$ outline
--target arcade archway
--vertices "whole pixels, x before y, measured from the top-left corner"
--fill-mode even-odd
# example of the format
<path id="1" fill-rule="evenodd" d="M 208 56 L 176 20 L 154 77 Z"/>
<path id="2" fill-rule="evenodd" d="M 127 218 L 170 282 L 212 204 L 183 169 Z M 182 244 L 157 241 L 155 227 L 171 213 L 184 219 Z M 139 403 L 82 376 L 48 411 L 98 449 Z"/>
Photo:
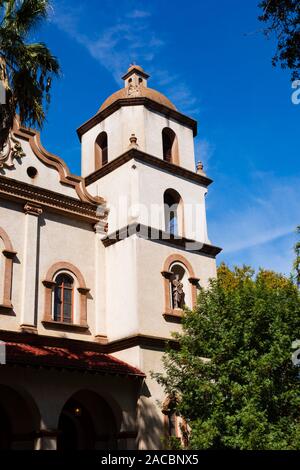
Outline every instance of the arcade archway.
<path id="1" fill-rule="evenodd" d="M 34 450 L 38 431 L 40 424 L 40 414 L 33 399 L 26 393 L 5 385 L 0 385 L 0 450 L 18 449 L 21 450 Z"/>
<path id="2" fill-rule="evenodd" d="M 57 450 L 66 450 L 117 449 L 117 437 L 118 429 L 116 417 L 107 401 L 95 392 L 83 390 L 74 394 L 65 404 L 60 415 L 58 425 L 58 431 Z"/>

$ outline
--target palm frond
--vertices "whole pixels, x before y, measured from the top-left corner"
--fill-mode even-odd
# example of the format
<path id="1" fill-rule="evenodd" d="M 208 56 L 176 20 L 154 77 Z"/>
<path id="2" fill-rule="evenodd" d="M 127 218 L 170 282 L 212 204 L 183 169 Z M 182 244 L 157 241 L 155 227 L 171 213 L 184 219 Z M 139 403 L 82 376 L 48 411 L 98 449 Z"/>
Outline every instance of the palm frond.
<path id="1" fill-rule="evenodd" d="M 5 11 L 2 23 L 7 28 L 14 29 L 14 31 L 21 35 L 28 34 L 28 32 L 37 26 L 41 21 L 47 17 L 49 5 L 49 0 L 7 0 L 2 3 Z"/>
<path id="2" fill-rule="evenodd" d="M 0 79 L 6 88 L 7 96 L 7 103 L 0 108 L 0 148 L 3 144 L 3 137 L 11 126 L 15 115 L 18 111 L 23 125 L 37 126 L 42 127 L 45 117 L 45 111 L 50 101 L 50 92 L 52 77 L 59 74 L 60 70 L 58 61 L 44 43 L 29 43 L 25 42 L 31 31 L 38 23 L 46 18 L 48 14 L 49 0 L 0 0 L 0 12 L 2 16 L 0 20 Z"/>
<path id="3" fill-rule="evenodd" d="M 18 31 L 21 33 L 28 32 L 34 28 L 43 20 L 47 17 L 49 4 L 49 0 L 23 0 L 21 3 L 19 8 L 15 10 L 13 18 L 13 22 L 16 29 Z"/>

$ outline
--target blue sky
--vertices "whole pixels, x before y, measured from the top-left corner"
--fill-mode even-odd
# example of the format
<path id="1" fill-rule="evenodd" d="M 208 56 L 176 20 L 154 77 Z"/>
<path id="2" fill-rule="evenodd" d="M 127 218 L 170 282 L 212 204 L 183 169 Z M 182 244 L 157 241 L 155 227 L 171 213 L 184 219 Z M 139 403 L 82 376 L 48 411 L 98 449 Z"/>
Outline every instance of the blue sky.
<path id="1" fill-rule="evenodd" d="M 291 103 L 292 91 L 289 72 L 271 66 L 271 58 L 275 50 L 275 39 L 267 40 L 262 31 L 263 26 L 258 20 L 257 0 L 216 0 L 212 2 L 204 0 L 158 0 L 145 1 L 114 0 L 60 1 L 53 2 L 50 20 L 35 33 L 35 39 L 45 41 L 60 61 L 63 73 L 61 78 L 55 81 L 52 91 L 52 101 L 42 133 L 42 141 L 45 147 L 65 160 L 72 172 L 80 174 L 80 146 L 75 129 L 94 114 L 106 97 L 124 84 L 120 77 L 132 62 L 142 65 L 151 76 L 149 85 L 167 95 L 181 112 L 193 116 L 198 122 L 198 136 L 196 140 L 196 160 L 203 160 L 208 175 L 214 179 L 207 198 L 207 207 L 209 234 L 212 243 L 223 247 L 223 252 L 217 260 L 235 264 L 249 264 L 257 268 L 261 266 L 286 273 L 290 273 L 293 256 L 292 247 L 296 240 L 294 229 L 300 222 L 299 116 L 300 106 Z"/>

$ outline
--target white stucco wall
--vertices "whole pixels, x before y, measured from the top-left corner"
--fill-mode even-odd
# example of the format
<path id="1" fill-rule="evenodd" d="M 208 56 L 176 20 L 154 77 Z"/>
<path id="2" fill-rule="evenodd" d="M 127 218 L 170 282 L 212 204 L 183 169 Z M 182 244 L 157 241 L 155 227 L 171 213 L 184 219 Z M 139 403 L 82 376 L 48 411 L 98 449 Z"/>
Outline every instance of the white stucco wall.
<path id="1" fill-rule="evenodd" d="M 42 282 L 46 277 L 47 272 L 52 265 L 57 262 L 67 262 L 73 264 L 83 275 L 86 285 L 90 290 L 87 302 L 87 319 L 90 331 L 86 333 L 76 333 L 68 331 L 63 332 L 64 336 L 72 338 L 91 340 L 96 333 L 106 334 L 101 331 L 97 331 L 96 320 L 98 313 L 104 309 L 105 296 L 96 300 L 95 292 L 96 288 L 96 262 L 100 261 L 95 255 L 95 233 L 90 225 L 61 215 L 44 212 L 38 219 L 34 216 L 33 220 L 37 222 L 36 229 L 36 239 L 26 240 L 26 215 L 17 203 L 6 201 L 1 201 L 0 212 L 0 226 L 6 231 L 17 254 L 13 264 L 12 301 L 14 309 L 14 315 L 0 315 L 0 329 L 6 329 L 19 330 L 20 324 L 24 322 L 21 311 L 25 310 L 25 323 L 36 325 L 39 333 L 56 336 L 58 332 L 54 329 L 45 328 L 41 322 L 44 318 L 45 288 Z M 101 265 L 101 273 L 98 277 L 99 284 L 103 281 L 105 274 L 105 267 Z M 30 311 L 24 309 L 24 301 L 27 305 L 31 298 L 34 306 Z M 105 249 L 100 240 L 99 247 L 103 253 Z M 29 260 L 33 261 L 32 269 L 28 269 Z M 32 258 L 32 253 L 37 253 L 37 257 Z M 24 283 L 26 279 L 26 289 L 24 294 Z M 0 283 L 1 290 L 4 283 Z M 80 296 L 75 289 L 76 296 Z"/>
<path id="2" fill-rule="evenodd" d="M 180 166 L 195 172 L 193 131 L 189 128 L 156 112 L 150 111 L 141 105 L 138 106 L 124 106 L 119 109 L 85 133 L 82 137 L 82 176 L 86 176 L 95 170 L 95 163 L 94 146 L 97 136 L 104 131 L 108 134 L 108 161 L 113 160 L 128 150 L 130 142 L 129 139 L 132 133 L 136 135 L 139 150 L 162 159 L 163 159 L 162 134 L 162 130 L 166 127 L 171 128 L 177 136 Z"/>
<path id="3" fill-rule="evenodd" d="M 4 168 L 2 171 L 5 176 L 18 180 L 37 187 L 41 187 L 62 194 L 73 197 L 78 198 L 75 189 L 69 186 L 60 183 L 60 176 L 58 170 L 47 165 L 38 159 L 31 148 L 28 142 L 18 137 L 18 140 L 22 146 L 25 156 L 18 160 L 14 159 L 14 168 Z M 28 167 L 34 167 L 37 171 L 36 177 L 30 178 L 27 173 Z"/>
<path id="4" fill-rule="evenodd" d="M 92 195 L 101 195 L 107 201 L 107 205 L 110 210 L 108 220 L 109 234 L 131 223 L 136 222 L 160 229 L 165 231 L 164 196 L 164 192 L 168 189 L 174 189 L 181 195 L 184 215 L 184 233 L 180 230 L 179 234 L 191 239 L 205 243 L 210 243 L 207 232 L 205 201 L 205 196 L 207 192 L 207 188 L 179 176 L 165 172 L 146 164 L 134 160 L 130 160 L 88 187 Z"/>

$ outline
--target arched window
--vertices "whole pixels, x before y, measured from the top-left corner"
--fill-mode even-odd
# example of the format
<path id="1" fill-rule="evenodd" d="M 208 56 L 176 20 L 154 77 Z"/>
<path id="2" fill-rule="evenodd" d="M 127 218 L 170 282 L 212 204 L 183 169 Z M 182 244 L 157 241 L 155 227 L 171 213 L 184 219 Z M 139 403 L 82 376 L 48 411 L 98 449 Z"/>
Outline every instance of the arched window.
<path id="1" fill-rule="evenodd" d="M 183 235 L 183 209 L 181 197 L 178 192 L 172 189 L 167 189 L 164 194 L 164 203 L 165 225 L 165 231 L 173 235 Z"/>
<path id="2" fill-rule="evenodd" d="M 96 169 L 100 168 L 108 163 L 108 142 L 107 133 L 105 132 L 101 132 L 98 136 L 95 142 L 95 169 Z"/>
<path id="3" fill-rule="evenodd" d="M 11 242 L 6 232 L 0 227 L 0 313 L 9 313 L 13 307 L 11 302 L 12 290 L 13 262 L 16 253 L 13 249 Z"/>
<path id="4" fill-rule="evenodd" d="M 73 299 L 74 283 L 74 279 L 70 275 L 65 273 L 62 273 L 57 276 L 55 280 L 54 297 L 54 306 L 53 317 L 54 321 L 56 321 L 68 323 L 72 323 L 73 319 Z"/>
<path id="5" fill-rule="evenodd" d="M 178 152 L 177 139 L 175 132 L 172 129 L 168 128 L 164 128 L 162 132 L 163 155 L 163 159 L 168 162 L 176 164 L 179 164 Z"/>
<path id="6" fill-rule="evenodd" d="M 45 278 L 42 282 L 45 287 L 45 295 L 44 300 L 45 302 L 43 324 L 47 327 L 55 322 L 59 323 L 61 327 L 72 328 L 88 329 L 87 320 L 87 300 L 90 289 L 87 287 L 83 276 L 79 269 L 71 263 L 66 261 L 61 261 L 53 264 L 48 270 Z"/>

